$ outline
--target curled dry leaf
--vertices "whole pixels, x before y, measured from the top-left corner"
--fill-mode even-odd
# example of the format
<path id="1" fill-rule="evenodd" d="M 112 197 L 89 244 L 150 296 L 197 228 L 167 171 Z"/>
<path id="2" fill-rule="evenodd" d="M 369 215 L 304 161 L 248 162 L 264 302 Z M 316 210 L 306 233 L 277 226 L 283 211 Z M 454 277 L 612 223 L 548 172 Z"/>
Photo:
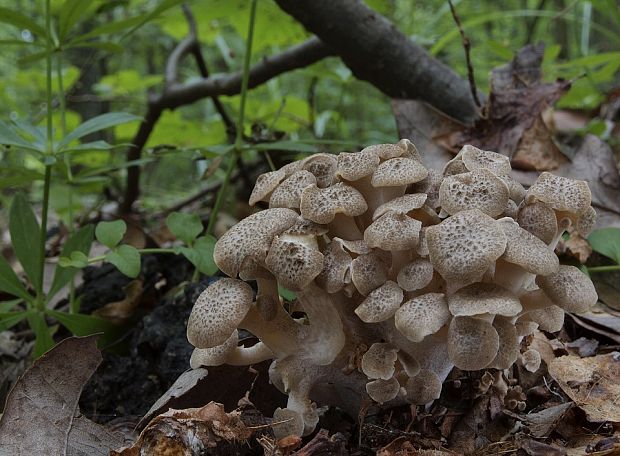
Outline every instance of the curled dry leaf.
<path id="1" fill-rule="evenodd" d="M 613 352 L 608 354 L 585 358 L 581 358 L 572 355 L 559 357 L 552 361 L 549 367 L 549 373 L 558 383 L 564 392 L 582 409 L 586 412 L 588 420 L 595 422 L 601 422 L 605 421 L 620 422 L 620 385 L 617 381 L 620 377 L 620 352 Z"/>
<path id="2" fill-rule="evenodd" d="M 149 424 L 141 433 L 138 439 L 133 446 L 121 448 L 110 452 L 110 456 L 137 456 L 143 454 L 177 454 L 181 455 L 190 454 L 237 454 L 238 449 L 252 436 L 253 431 L 245 425 L 241 419 L 241 412 L 235 411 L 226 413 L 222 404 L 211 402 L 203 407 L 180 410 L 171 409 L 167 412 L 156 417 Z"/>
<path id="3" fill-rule="evenodd" d="M 131 318 L 138 307 L 139 307 L 143 293 L 143 281 L 138 279 L 130 281 L 124 288 L 125 294 L 125 298 L 119 301 L 107 303 L 102 307 L 95 310 L 92 314 L 108 320 L 113 323 L 121 325 L 125 323 Z"/>
<path id="4" fill-rule="evenodd" d="M 96 336 L 66 338 L 35 362 L 18 381 L 9 394 L 0 423 L 0 455 L 53 455 L 57 454 L 107 456 L 110 448 L 118 447 L 123 441 L 120 436 L 85 418 L 79 414 L 78 402 L 82 389 L 101 361 L 101 354 L 97 348 Z"/>

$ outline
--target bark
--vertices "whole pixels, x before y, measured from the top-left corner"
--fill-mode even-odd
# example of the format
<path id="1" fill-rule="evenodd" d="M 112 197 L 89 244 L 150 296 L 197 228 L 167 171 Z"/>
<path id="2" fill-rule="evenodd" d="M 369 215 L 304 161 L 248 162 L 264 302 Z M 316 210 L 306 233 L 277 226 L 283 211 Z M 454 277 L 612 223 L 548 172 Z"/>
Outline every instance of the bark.
<path id="1" fill-rule="evenodd" d="M 412 98 L 422 100 L 462 122 L 469 123 L 476 119 L 478 115 L 467 81 L 461 78 L 447 66 L 430 56 L 426 51 L 400 32 L 385 18 L 368 7 L 360 0 L 314 0 L 310 1 L 288 0 L 275 0 L 279 7 L 303 24 L 307 30 L 315 34 L 338 54 L 357 78 L 367 81 L 392 98 Z"/>

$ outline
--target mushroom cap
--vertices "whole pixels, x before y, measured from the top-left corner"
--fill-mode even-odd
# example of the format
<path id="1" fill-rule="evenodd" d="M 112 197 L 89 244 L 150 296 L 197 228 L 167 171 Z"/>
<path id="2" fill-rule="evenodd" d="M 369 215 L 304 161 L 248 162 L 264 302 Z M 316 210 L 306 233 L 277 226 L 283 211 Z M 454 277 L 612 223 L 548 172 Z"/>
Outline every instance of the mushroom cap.
<path id="1" fill-rule="evenodd" d="M 486 271 L 504 252 L 506 245 L 506 238 L 499 224 L 493 218 L 476 209 L 458 212 L 437 225 L 426 227 L 426 235 L 431 263 L 446 281 L 451 281 L 464 285 L 480 280 Z"/>
<path id="2" fill-rule="evenodd" d="M 416 376 L 408 379 L 405 387 L 407 399 L 410 403 L 417 405 L 425 405 L 440 397 L 442 387 L 442 383 L 439 377 L 433 372 L 423 368 Z"/>
<path id="3" fill-rule="evenodd" d="M 553 175 L 548 172 L 543 172 L 532 186 L 526 192 L 525 200 L 528 204 L 536 201 L 540 201 L 547 204 L 557 211 L 568 212 L 575 215 L 584 215 L 591 203 L 591 192 L 586 181 L 577 180 Z"/>
<path id="4" fill-rule="evenodd" d="M 299 291 L 305 288 L 323 269 L 323 262 L 324 258 L 321 252 L 319 252 L 314 237 L 310 236 L 281 235 L 275 237 L 270 250 L 265 260 L 266 265 L 270 271 L 274 274 L 280 285 L 293 291 Z M 311 241 L 307 240 L 311 237 Z"/>
<path id="5" fill-rule="evenodd" d="M 340 238 L 333 238 L 329 244 L 323 250 L 323 268 L 321 272 L 316 278 L 316 282 L 329 293 L 336 293 L 344 287 L 345 283 L 345 275 L 351 264 L 352 258 L 344 249 Z"/>
<path id="6" fill-rule="evenodd" d="M 441 208 L 449 214 L 453 215 L 460 211 L 471 209 L 478 209 L 494 218 L 504 212 L 510 196 L 509 190 L 504 181 L 487 169 L 483 168 L 447 177 L 441 183 L 439 191 L 439 200 Z"/>
<path id="7" fill-rule="evenodd" d="M 210 348 L 195 348 L 192 353 L 190 360 L 190 365 L 192 369 L 196 369 L 202 366 L 218 366 L 226 363 L 231 353 L 236 349 L 238 342 L 238 332 L 236 328 L 227 340 L 223 344 Z"/>
<path id="8" fill-rule="evenodd" d="M 499 341 L 499 347 L 498 352 L 494 360 L 486 367 L 498 369 L 507 369 L 515 363 L 519 355 L 519 340 L 515 326 L 510 319 L 501 317 L 496 317 L 493 322 L 493 326 L 498 333 Z"/>
<path id="9" fill-rule="evenodd" d="M 382 144 L 372 145 L 365 148 L 360 152 L 365 153 L 373 154 L 377 156 L 383 160 L 388 160 L 394 158 L 401 157 L 405 152 L 407 148 L 402 146 L 400 142 L 396 144 Z"/>
<path id="10" fill-rule="evenodd" d="M 558 272 L 545 276 L 538 276 L 535 283 L 541 288 L 554 304 L 569 312 L 576 313 L 581 313 L 586 311 L 591 307 L 595 305 L 598 299 L 598 295 L 590 278 L 576 267 L 568 265 L 560 265 Z"/>
<path id="11" fill-rule="evenodd" d="M 530 372 L 536 372 L 539 368 L 541 364 L 542 359 L 540 354 L 537 350 L 531 349 L 527 349 L 522 355 L 522 362 L 525 369 Z"/>
<path id="12" fill-rule="evenodd" d="M 300 216 L 299 216 L 295 223 L 289 228 L 282 233 L 289 235 L 297 235 L 304 236 L 308 235 L 315 236 L 321 236 L 329 231 L 329 229 L 327 226 L 318 224 L 314 222 L 307 220 Z"/>
<path id="13" fill-rule="evenodd" d="M 420 181 L 427 177 L 428 171 L 420 162 L 409 158 L 403 158 L 400 157 L 387 160 L 378 165 L 371 178 L 371 185 L 374 187 L 384 187 L 403 186 L 415 183 Z"/>
<path id="14" fill-rule="evenodd" d="M 515 316 L 521 312 L 522 306 L 517 296 L 511 292 L 494 283 L 474 283 L 460 289 L 448 297 L 448 304 L 450 312 L 455 316 L 470 316 L 488 313 L 494 315 Z"/>
<path id="15" fill-rule="evenodd" d="M 252 206 L 261 201 L 269 201 L 269 196 L 286 176 L 285 172 L 281 169 L 278 170 L 269 172 L 260 175 L 257 179 L 254 187 L 249 199 L 249 205 Z"/>
<path id="16" fill-rule="evenodd" d="M 378 379 L 389 380 L 394 375 L 398 349 L 388 343 L 375 343 L 363 354 L 361 364 L 362 372 L 370 379 Z"/>
<path id="17" fill-rule="evenodd" d="M 386 282 L 389 265 L 379 253 L 372 251 L 372 253 L 360 255 L 351 262 L 350 270 L 352 282 L 359 293 L 365 296 Z"/>
<path id="18" fill-rule="evenodd" d="M 274 411 L 272 428 L 275 436 L 278 440 L 291 435 L 302 436 L 304 432 L 304 421 L 302 416 L 299 412 L 286 408 L 281 408 L 279 407 Z"/>
<path id="19" fill-rule="evenodd" d="M 546 307 L 537 309 L 530 311 L 525 314 L 520 319 L 532 321 L 538 324 L 541 330 L 549 332 L 556 332 L 561 330 L 563 326 L 565 313 L 563 309 L 556 305 Z"/>
<path id="20" fill-rule="evenodd" d="M 392 212 L 402 214 L 406 214 L 416 209 L 423 207 L 428 195 L 421 193 L 415 193 L 413 194 L 406 194 L 400 197 L 398 197 L 388 202 L 383 204 L 376 209 L 373 215 L 373 220 L 375 220 L 387 213 Z"/>
<path id="21" fill-rule="evenodd" d="M 328 187 L 333 183 L 337 167 L 337 159 L 334 155 L 323 153 L 318 153 L 306 158 L 303 162 L 302 169 L 311 172 L 316 178 L 318 188 L 324 188 Z"/>
<path id="22" fill-rule="evenodd" d="M 400 306 L 403 300 L 403 290 L 394 282 L 388 280 L 382 285 L 369 293 L 362 303 L 355 309 L 355 313 L 366 323 L 377 323 L 387 320 L 393 316 Z"/>
<path id="23" fill-rule="evenodd" d="M 300 205 L 301 194 L 304 188 L 311 185 L 316 185 L 317 181 L 316 177 L 308 171 L 304 170 L 300 170 L 292 174 L 283 181 L 271 194 L 269 201 L 269 207 L 271 208 L 282 207 L 294 209 L 298 209 Z"/>
<path id="24" fill-rule="evenodd" d="M 446 163 L 442 171 L 442 176 L 446 177 L 468 172 L 469 170 L 465 166 L 461 158 L 461 154 L 459 152 L 455 157 Z"/>
<path id="25" fill-rule="evenodd" d="M 413 291 L 421 289 L 429 285 L 433 277 L 434 268 L 428 259 L 418 258 L 403 266 L 398 273 L 397 278 L 398 285 L 405 291 Z"/>
<path id="26" fill-rule="evenodd" d="M 506 218 L 497 220 L 505 234 L 507 240 L 506 249 L 501 258 L 510 263 L 516 264 L 532 274 L 548 275 L 557 272 L 559 267 L 559 260 L 555 254 L 543 241 L 521 227 L 512 218 Z"/>
<path id="27" fill-rule="evenodd" d="M 188 322 L 187 331 L 187 339 L 194 347 L 206 349 L 215 347 L 223 344 L 230 338 L 249 310 L 252 303 L 253 291 L 248 284 L 240 280 L 228 278 L 222 278 L 211 284 L 201 293 L 192 309 Z"/>
<path id="28" fill-rule="evenodd" d="M 502 179 L 509 189 L 510 195 L 510 200 L 518 204 L 524 199 L 526 192 L 525 187 L 516 180 L 509 174 L 504 175 L 497 175 Z"/>
<path id="29" fill-rule="evenodd" d="M 370 224 L 364 232 L 364 239 L 371 248 L 377 247 L 383 250 L 390 251 L 395 251 L 408 250 L 416 247 L 419 240 L 419 233 L 422 226 L 421 222 L 404 214 L 389 211 Z"/>
<path id="30" fill-rule="evenodd" d="M 455 366 L 462 370 L 470 371 L 483 369 L 491 363 L 495 358 L 498 352 L 499 346 L 499 336 L 492 324 L 485 320 L 477 318 L 462 316 L 453 318 L 449 327 L 448 336 L 448 354 Z"/>
<path id="31" fill-rule="evenodd" d="M 444 295 L 440 293 L 427 293 L 405 302 L 395 313 L 394 320 L 396 329 L 408 339 L 414 342 L 420 342 L 427 336 L 435 333 L 450 320 L 451 316 Z"/>
<path id="32" fill-rule="evenodd" d="M 587 237 L 592 231 L 595 225 L 597 216 L 595 209 L 591 205 L 587 210 L 579 219 L 576 226 L 577 232 L 583 237 Z"/>
<path id="33" fill-rule="evenodd" d="M 244 262 L 248 257 L 261 263 L 265 258 L 274 237 L 293 225 L 298 218 L 298 214 L 293 210 L 282 208 L 274 208 L 261 211 L 251 215 L 235 225 L 220 238 L 215 245 L 213 257 L 216 264 L 224 273 L 232 277 L 236 277 Z"/>
<path id="34" fill-rule="evenodd" d="M 558 231 L 557 219 L 554 210 L 549 206 L 544 203 L 536 203 L 523 205 L 519 209 L 516 220 L 521 227 L 543 241 L 546 244 L 550 244 Z"/>
<path id="35" fill-rule="evenodd" d="M 380 160 L 379 156 L 375 153 L 365 150 L 360 152 L 354 153 L 341 152 L 338 156 L 337 161 L 337 166 L 336 175 L 348 181 L 355 181 L 372 174 L 379 164 Z"/>
<path id="36" fill-rule="evenodd" d="M 443 180 L 443 175 L 439 172 L 431 168 L 428 171 L 428 176 L 424 179 L 412 185 L 412 192 L 424 194 L 427 195 L 426 204 L 433 209 L 437 209 L 439 206 L 439 190 L 441 183 Z"/>
<path id="37" fill-rule="evenodd" d="M 400 385 L 397 379 L 393 378 L 386 380 L 380 379 L 374 380 L 366 384 L 366 390 L 369 396 L 375 401 L 382 404 L 395 398 L 398 394 L 400 390 Z"/>
<path id="38" fill-rule="evenodd" d="M 510 159 L 506 156 L 495 152 L 482 150 L 471 145 L 464 145 L 459 153 L 461 159 L 465 167 L 470 171 L 478 169 L 486 169 L 498 176 L 508 175 L 511 171 Z"/>
<path id="39" fill-rule="evenodd" d="M 397 145 L 404 150 L 401 156 L 409 158 L 417 161 L 421 163 L 423 162 L 422 157 L 416 146 L 408 139 L 405 138 L 400 140 Z"/>
<path id="40" fill-rule="evenodd" d="M 333 221 L 336 214 L 341 213 L 350 217 L 361 215 L 366 211 L 368 207 L 361 193 L 353 187 L 340 182 L 333 185 L 327 188 L 319 188 L 316 186 L 308 186 L 302 191 L 300 203 L 300 207 L 301 213 L 304 218 L 320 224 L 327 224 Z"/>

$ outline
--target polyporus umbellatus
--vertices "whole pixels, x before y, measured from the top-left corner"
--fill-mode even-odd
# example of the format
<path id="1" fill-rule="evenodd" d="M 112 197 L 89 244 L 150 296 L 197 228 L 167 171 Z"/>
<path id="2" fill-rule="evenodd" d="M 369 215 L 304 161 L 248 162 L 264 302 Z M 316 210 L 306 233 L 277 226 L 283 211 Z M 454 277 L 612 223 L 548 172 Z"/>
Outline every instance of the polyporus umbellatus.
<path id="1" fill-rule="evenodd" d="M 217 241 L 214 253 L 215 262 L 228 277 L 214 282 L 199 296 L 188 323 L 188 339 L 195 347 L 191 367 L 227 364 L 245 365 L 271 359 L 270 380 L 289 397 L 286 409 L 277 409 L 274 418 L 285 424 L 275 427 L 276 434 L 308 434 L 318 423 L 317 403 L 339 405 L 351 412 L 368 396 L 378 402 L 426 404 L 439 397 L 442 383 L 454 366 L 462 370 L 507 369 L 520 358 L 530 370 L 538 367 L 539 359 L 531 350 L 520 355 L 519 340 L 539 328 L 554 332 L 561 328 L 565 311 L 581 313 L 597 302 L 597 295 L 589 278 L 575 267 L 560 265 L 553 248 L 570 225 L 585 236 L 593 227 L 595 216 L 587 183 L 543 173 L 527 191 L 512 178 L 508 157 L 466 145 L 441 173 L 426 169 L 415 146 L 406 139 L 398 143 L 370 146 L 358 153 L 317 154 L 259 177 L 249 203 L 268 202 L 269 208 L 244 218 Z M 278 293 L 278 284 L 297 293 L 292 307 L 304 317 L 291 317 Z M 237 327 L 251 332 L 261 341 L 252 347 L 238 346 Z M 245 281 L 257 282 L 257 293 Z"/>

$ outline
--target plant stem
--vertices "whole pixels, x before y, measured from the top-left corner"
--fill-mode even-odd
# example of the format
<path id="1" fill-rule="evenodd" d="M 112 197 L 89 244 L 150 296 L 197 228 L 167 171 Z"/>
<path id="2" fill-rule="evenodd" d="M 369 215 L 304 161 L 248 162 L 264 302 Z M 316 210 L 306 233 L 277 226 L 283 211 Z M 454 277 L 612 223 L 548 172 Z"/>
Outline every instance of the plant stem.
<path id="1" fill-rule="evenodd" d="M 589 267 L 586 269 L 590 272 L 605 272 L 620 271 L 620 264 L 616 265 L 603 266 L 593 267 Z"/>
<path id="2" fill-rule="evenodd" d="M 137 249 L 140 254 L 157 254 L 166 253 L 175 254 L 178 252 L 174 249 L 170 248 L 146 248 L 144 249 Z M 96 263 L 105 260 L 107 255 L 100 255 L 102 256 L 93 257 L 88 259 L 88 264 Z"/>
<path id="3" fill-rule="evenodd" d="M 243 144 L 243 129 L 245 113 L 245 108 L 248 88 L 249 74 L 249 69 L 251 57 L 257 4 L 257 0 L 252 0 L 250 12 L 248 35 L 246 43 L 246 50 L 244 58 L 243 73 L 241 92 L 240 108 L 236 131 L 236 135 L 232 157 L 230 158 L 223 181 L 218 193 L 210 215 L 206 233 L 212 236 L 218 214 L 222 205 L 232 173 L 240 156 Z"/>

